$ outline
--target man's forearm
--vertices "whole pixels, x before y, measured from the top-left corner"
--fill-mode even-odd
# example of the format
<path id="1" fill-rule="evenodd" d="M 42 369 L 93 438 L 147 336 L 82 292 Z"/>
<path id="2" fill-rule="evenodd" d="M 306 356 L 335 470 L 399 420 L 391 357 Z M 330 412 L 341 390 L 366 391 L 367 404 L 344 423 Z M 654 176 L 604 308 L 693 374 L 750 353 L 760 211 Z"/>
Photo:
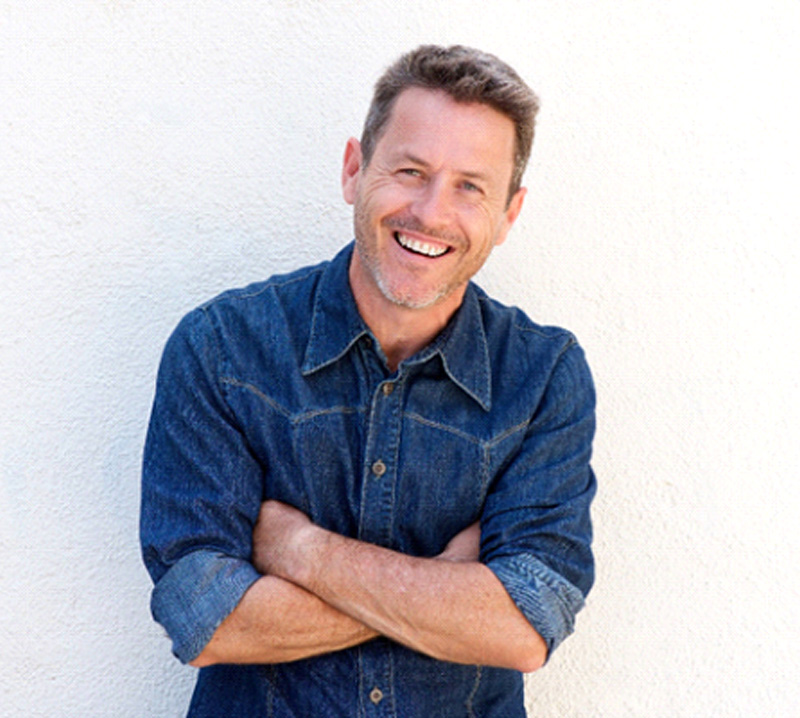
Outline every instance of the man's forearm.
<path id="1" fill-rule="evenodd" d="M 547 656 L 545 643 L 518 609 L 494 574 L 485 566 L 475 561 L 455 561 L 415 558 L 329 532 L 308 523 L 298 529 L 289 527 L 283 535 L 292 537 L 267 557 L 259 553 L 259 559 L 270 565 L 261 567 L 312 592 L 331 605 L 381 634 L 437 659 L 470 664 L 484 664 L 531 671 L 541 666 Z M 271 530 L 281 531 L 281 517 L 275 514 L 262 522 Z"/>
<path id="2" fill-rule="evenodd" d="M 274 663 L 287 662 L 344 649 L 374 638 L 376 633 L 348 615 L 342 613 L 313 594 L 294 584 L 274 576 L 264 576 L 247 591 L 237 607 L 218 628 L 205 648 L 190 665 L 201 667 L 219 663 Z"/>

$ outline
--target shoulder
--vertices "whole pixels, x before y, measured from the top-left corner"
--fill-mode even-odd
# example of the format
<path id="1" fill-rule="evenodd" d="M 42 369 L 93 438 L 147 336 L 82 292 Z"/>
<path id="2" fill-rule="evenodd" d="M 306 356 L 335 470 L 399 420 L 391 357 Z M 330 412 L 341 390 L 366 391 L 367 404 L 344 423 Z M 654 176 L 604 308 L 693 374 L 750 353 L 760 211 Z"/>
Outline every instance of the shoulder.
<path id="1" fill-rule="evenodd" d="M 474 289 L 481 313 L 481 317 L 488 342 L 498 350 L 507 352 L 513 348 L 526 354 L 552 354 L 558 356 L 577 344 L 577 339 L 572 332 L 562 327 L 537 323 L 524 311 L 518 307 L 506 305 L 488 295 L 475 284 Z"/>
<path id="2" fill-rule="evenodd" d="M 490 297 L 477 286 L 476 293 L 480 309 L 490 360 L 494 386 L 499 393 L 518 392 L 523 395 L 531 391 L 535 397 L 549 390 L 571 393 L 576 392 L 593 395 L 593 380 L 583 349 L 572 332 L 562 327 L 538 323 L 519 307 L 506 305 Z"/>
<path id="3" fill-rule="evenodd" d="M 325 261 L 316 265 L 304 267 L 288 273 L 277 274 L 265 280 L 254 282 L 246 286 L 227 290 L 197 307 L 191 314 L 202 314 L 208 323 L 223 334 L 246 334 L 252 331 L 262 333 L 277 325 L 300 324 L 310 320 L 317 286 L 329 262 Z"/>
<path id="4" fill-rule="evenodd" d="M 274 275 L 268 279 L 224 291 L 190 311 L 179 322 L 168 343 L 179 347 L 189 345 L 201 349 L 209 357 L 234 359 L 239 355 L 244 356 L 270 347 L 274 350 L 294 344 L 298 336 L 308 332 L 313 310 L 315 291 L 329 261 L 287 273 Z"/>
<path id="5" fill-rule="evenodd" d="M 254 282 L 243 287 L 230 289 L 201 304 L 196 311 L 208 314 L 228 315 L 245 314 L 252 312 L 260 312 L 274 305 L 291 304 L 301 301 L 304 296 L 311 300 L 318 282 L 330 262 L 326 261 L 315 265 L 301 268 L 287 273 L 277 274 L 265 280 Z"/>

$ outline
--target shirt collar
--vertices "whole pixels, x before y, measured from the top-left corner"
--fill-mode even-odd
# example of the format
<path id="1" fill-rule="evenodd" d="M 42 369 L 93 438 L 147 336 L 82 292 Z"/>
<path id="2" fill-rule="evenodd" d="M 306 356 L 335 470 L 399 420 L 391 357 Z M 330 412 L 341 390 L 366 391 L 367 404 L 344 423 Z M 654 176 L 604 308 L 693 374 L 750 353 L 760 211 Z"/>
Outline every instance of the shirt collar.
<path id="1" fill-rule="evenodd" d="M 488 343 L 480 303 L 479 290 L 471 281 L 467 287 L 462 304 L 441 336 L 443 341 L 436 346 L 446 371 L 451 380 L 480 404 L 484 410 L 489 411 L 491 407 L 491 366 Z"/>
<path id="2" fill-rule="evenodd" d="M 351 242 L 336 255 L 322 273 L 314 300 L 310 334 L 301 371 L 305 375 L 312 373 L 342 357 L 359 338 L 370 334 L 357 309 L 349 283 L 348 271 L 354 244 Z"/>
<path id="3" fill-rule="evenodd" d="M 301 371 L 305 376 L 339 360 L 362 337 L 370 333 L 359 313 L 349 283 L 348 271 L 354 245 L 351 241 L 324 269 L 315 297 L 310 334 Z M 435 340 L 407 363 L 421 363 L 438 354 L 449 378 L 487 411 L 491 408 L 491 370 L 488 346 L 480 304 L 479 291 L 471 282 L 467 288 L 462 304 L 445 329 Z"/>

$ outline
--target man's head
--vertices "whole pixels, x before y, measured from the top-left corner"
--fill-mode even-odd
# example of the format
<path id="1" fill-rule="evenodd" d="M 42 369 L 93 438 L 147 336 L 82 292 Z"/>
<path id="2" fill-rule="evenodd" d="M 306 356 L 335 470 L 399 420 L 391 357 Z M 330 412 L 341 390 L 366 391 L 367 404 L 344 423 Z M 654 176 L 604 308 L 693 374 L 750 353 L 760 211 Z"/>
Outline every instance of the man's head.
<path id="1" fill-rule="evenodd" d="M 365 123 L 361 139 L 361 147 L 364 164 L 368 164 L 391 115 L 397 97 L 405 90 L 413 87 L 444 92 L 459 103 L 478 103 L 488 105 L 510 119 L 515 128 L 514 167 L 508 194 L 509 201 L 521 185 L 522 177 L 530 155 L 534 133 L 535 118 L 539 105 L 537 97 L 512 68 L 493 55 L 474 49 L 461 46 L 444 47 L 425 45 L 405 54 L 389 67 L 378 81 Z"/>
<path id="2" fill-rule="evenodd" d="M 378 83 L 361 142 L 351 137 L 346 146 L 342 174 L 344 200 L 353 205 L 356 249 L 350 268 L 350 283 L 363 316 L 370 304 L 378 314 L 398 308 L 430 311 L 426 316 L 447 318 L 460 305 L 469 280 L 480 269 L 493 249 L 503 242 L 519 214 L 526 191 L 519 185 L 530 149 L 537 98 L 509 67 L 490 55 L 459 47 L 448 49 L 424 47 L 403 56 Z"/>

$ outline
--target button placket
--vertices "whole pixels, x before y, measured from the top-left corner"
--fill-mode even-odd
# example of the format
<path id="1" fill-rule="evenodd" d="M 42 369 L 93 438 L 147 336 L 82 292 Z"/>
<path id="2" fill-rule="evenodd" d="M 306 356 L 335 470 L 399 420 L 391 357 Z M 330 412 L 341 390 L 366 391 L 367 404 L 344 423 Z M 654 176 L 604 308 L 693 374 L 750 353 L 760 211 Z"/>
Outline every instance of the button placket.
<path id="1" fill-rule="evenodd" d="M 379 638 L 378 640 L 360 647 L 358 652 L 359 672 L 359 702 L 361 710 L 357 713 L 364 718 L 378 718 L 382 716 L 397 716 L 394 693 L 393 643 Z"/>
<path id="2" fill-rule="evenodd" d="M 373 384 L 370 410 L 367 419 L 364 453 L 363 478 L 358 535 L 361 540 L 394 549 L 395 493 L 397 457 L 402 421 L 400 406 L 402 395 L 397 381 L 386 380 L 385 376 Z M 392 644 L 378 640 L 360 647 L 360 670 L 361 704 L 364 717 L 395 715 Z"/>
<path id="3" fill-rule="evenodd" d="M 394 522 L 394 489 L 397 451 L 402 417 L 399 410 L 400 388 L 395 380 L 382 380 L 374 384 L 366 434 L 364 478 L 359 524 L 359 539 L 391 548 Z"/>

